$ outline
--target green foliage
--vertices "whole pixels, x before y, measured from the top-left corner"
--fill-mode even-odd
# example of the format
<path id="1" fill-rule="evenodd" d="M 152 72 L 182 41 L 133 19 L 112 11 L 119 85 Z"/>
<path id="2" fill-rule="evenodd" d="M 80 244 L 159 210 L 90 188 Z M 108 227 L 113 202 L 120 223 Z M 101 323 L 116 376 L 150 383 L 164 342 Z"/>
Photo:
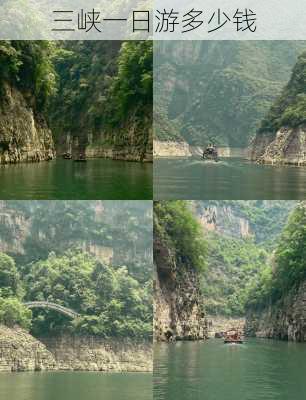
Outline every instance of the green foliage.
<path id="1" fill-rule="evenodd" d="M 207 262 L 209 266 L 206 272 L 201 275 L 201 288 L 205 301 L 205 307 L 207 312 L 212 315 L 239 316 L 244 315 L 244 309 L 247 298 L 249 284 L 266 265 L 267 253 L 262 247 L 257 245 L 253 239 L 245 239 L 225 236 L 214 233 L 210 233 L 207 237 L 209 253 Z"/>
<path id="2" fill-rule="evenodd" d="M 116 268 L 110 267 L 96 261 L 93 257 L 86 253 L 73 251 L 68 251 L 63 256 L 57 257 L 54 253 L 49 255 L 48 259 L 30 265 L 24 277 L 27 300 L 47 301 L 68 307 L 81 314 L 81 318 L 76 320 L 72 326 L 70 320 L 55 311 L 33 311 L 33 333 L 39 335 L 58 333 L 66 330 L 87 334 L 98 335 L 104 337 L 122 337 L 147 338 L 151 336 L 152 306 L 151 289 L 149 284 L 142 285 L 130 276 L 126 267 Z"/>
<path id="3" fill-rule="evenodd" d="M 1 206 L 8 217 L 1 225 L 1 240 L 9 247 L 11 242 L 20 241 L 20 248 L 11 247 L 12 257 L 0 253 L 0 297 L 22 301 L 45 300 L 70 308 L 82 315 L 73 321 L 68 317 L 50 309 L 34 308 L 31 332 L 37 336 L 64 333 L 90 334 L 105 337 L 128 337 L 138 339 L 149 339 L 152 335 L 152 211 L 150 202 L 136 201 L 115 202 L 111 201 L 7 201 Z M 106 265 L 102 262 L 105 249 L 114 255 Z M 21 247 L 25 254 L 19 253 Z"/>
<path id="4" fill-rule="evenodd" d="M 198 270 L 204 270 L 206 265 L 207 244 L 203 236 L 203 232 L 200 225 L 192 212 L 189 208 L 187 202 L 183 201 L 162 201 L 154 203 L 154 236 L 158 237 L 165 241 L 170 246 L 174 248 L 176 255 L 180 260 L 181 264 L 186 263 Z"/>
<path id="5" fill-rule="evenodd" d="M 291 78 L 279 97 L 275 102 L 267 115 L 262 122 L 259 132 L 271 131 L 275 132 L 282 127 L 288 127 L 295 128 L 306 123 L 306 51 L 299 58 L 293 70 Z"/>
<path id="6" fill-rule="evenodd" d="M 0 323 L 7 325 L 9 327 L 14 327 L 14 325 L 18 325 L 25 329 L 29 329 L 31 326 L 31 322 L 32 312 L 26 307 L 16 298 L 0 298 Z"/>
<path id="7" fill-rule="evenodd" d="M 19 283 L 19 275 L 13 259 L 4 253 L 0 253 L 0 296 L 7 297 L 18 295 L 20 281 Z"/>
<path id="8" fill-rule="evenodd" d="M 118 71 L 117 75 L 113 80 L 110 90 L 110 110 L 113 112 L 112 123 L 117 124 L 124 120 L 131 110 L 137 108 L 140 116 L 143 109 L 147 106 L 152 106 L 153 90 L 153 51 L 152 42 L 148 41 L 129 41 L 122 45 L 118 59 Z"/>
<path id="9" fill-rule="evenodd" d="M 87 145 L 89 132 L 93 139 L 108 144 L 115 143 L 119 145 L 125 142 L 124 135 L 126 129 L 120 132 L 121 128 L 128 124 L 131 116 L 141 132 L 141 137 L 146 140 L 152 117 L 152 70 L 153 58 L 152 43 L 148 41 L 131 41 L 127 42 L 113 41 L 71 41 L 59 43 L 53 59 L 59 79 L 58 92 L 49 109 L 49 122 L 58 141 L 68 133 L 79 138 L 80 145 Z M 114 129 L 117 134 L 110 134 Z"/>
<path id="10" fill-rule="evenodd" d="M 55 95 L 56 89 L 56 76 L 52 60 L 52 56 L 55 48 L 53 42 L 43 41 L 0 41 L 0 83 L 7 81 L 14 83 L 25 93 L 27 98 L 29 98 L 29 93 L 32 99 L 31 106 L 34 104 L 39 111 L 44 110 L 51 96 Z"/>
<path id="11" fill-rule="evenodd" d="M 165 140 L 185 140 L 192 145 L 204 145 L 209 142 L 213 142 L 221 146 L 246 147 L 249 143 L 250 138 L 256 134 L 262 120 L 288 80 L 293 66 L 297 57 L 305 48 L 305 42 L 276 41 L 219 41 L 165 42 L 155 43 L 155 69 L 154 90 L 156 95 L 154 99 L 154 108 L 155 134 L 158 139 Z"/>
<path id="12" fill-rule="evenodd" d="M 306 211 L 305 204 L 303 201 L 295 208 L 290 217 L 287 225 L 282 234 L 280 241 L 273 257 L 270 261 L 270 266 L 262 271 L 249 289 L 247 307 L 250 308 L 257 308 L 264 307 L 281 299 L 294 288 L 298 288 L 301 283 L 306 280 L 306 250 L 305 246 L 306 240 Z"/>

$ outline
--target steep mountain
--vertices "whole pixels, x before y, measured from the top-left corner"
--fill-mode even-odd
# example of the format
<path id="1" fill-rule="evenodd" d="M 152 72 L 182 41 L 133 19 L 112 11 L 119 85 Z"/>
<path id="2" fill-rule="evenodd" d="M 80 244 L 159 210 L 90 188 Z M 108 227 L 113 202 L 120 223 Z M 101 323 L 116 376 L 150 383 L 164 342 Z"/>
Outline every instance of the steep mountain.
<path id="1" fill-rule="evenodd" d="M 1 201 L 0 206 L 0 323 L 12 328 L 17 324 L 37 337 L 63 335 L 90 335 L 106 338 L 123 337 L 138 340 L 146 340 L 152 337 L 152 211 L 150 202 L 121 202 L 117 203 L 96 201 L 81 202 L 77 201 Z M 60 307 L 65 307 L 73 311 L 67 314 L 51 307 L 28 308 L 24 302 L 50 302 Z"/>
<path id="2" fill-rule="evenodd" d="M 51 131 L 47 124 L 44 114 L 48 96 L 54 91 L 55 74 L 49 62 L 52 46 L 46 42 L 18 42 L 0 41 L 0 163 L 15 163 L 25 161 L 29 162 L 45 160 L 49 160 L 55 157 L 55 147 Z"/>
<path id="3" fill-rule="evenodd" d="M 154 103 L 155 139 L 163 141 L 184 141 L 193 145 L 204 145 L 212 141 L 220 146 L 241 147 L 247 147 L 251 137 L 255 135 L 261 121 L 273 102 L 281 92 L 282 88 L 289 77 L 291 69 L 296 61 L 297 57 L 305 47 L 305 42 L 273 41 L 206 41 L 181 42 L 155 42 L 154 55 L 154 90 L 155 94 Z"/>
<path id="4" fill-rule="evenodd" d="M 267 267 L 261 271 L 261 272 L 253 282 L 248 295 L 247 306 L 247 334 L 254 336 L 299 341 L 306 341 L 306 265 L 305 261 L 306 253 L 306 202 L 300 202 L 291 214 L 287 224 L 282 233 L 281 239 Z"/>
<path id="5" fill-rule="evenodd" d="M 87 157 L 103 157 L 117 159 L 144 161 L 152 161 L 152 70 L 153 57 L 151 41 L 132 41 L 128 42 L 112 41 L 0 41 L 0 163 L 48 160 L 55 157 L 55 148 L 57 153 L 70 152 L 76 158 L 85 152 Z"/>
<path id="6" fill-rule="evenodd" d="M 279 235 L 286 222 L 288 215 L 297 202 L 286 201 L 193 201 L 191 206 L 201 225 L 208 245 L 207 268 L 201 276 L 201 290 L 205 303 L 205 309 L 209 315 L 233 317 L 244 316 L 250 281 L 251 283 L 269 262 L 269 253 L 274 249 Z"/>
<path id="7" fill-rule="evenodd" d="M 269 163 L 276 163 L 295 164 L 299 165 L 306 164 L 306 51 L 299 58 L 293 69 L 291 77 L 281 94 L 274 103 L 265 117 L 262 122 L 252 146 L 252 158 L 258 162 Z"/>
<path id="8" fill-rule="evenodd" d="M 67 249 L 72 248 L 88 252 L 102 262 L 116 266 L 126 265 L 133 276 L 142 281 L 146 281 L 151 277 L 152 253 L 151 243 L 152 227 L 152 212 L 150 208 L 150 202 L 136 201 L 124 201 L 116 203 L 108 201 L 0 201 L 0 250 L 14 258 L 19 266 L 47 258 L 50 253 L 55 251 L 57 255 L 63 255 Z"/>
<path id="9" fill-rule="evenodd" d="M 157 341 L 188 340 L 198 340 L 207 338 L 207 322 L 205 318 L 204 303 L 200 291 L 200 270 L 204 267 L 205 261 L 206 245 L 201 235 L 201 229 L 188 207 L 187 203 L 178 201 L 169 202 L 154 202 L 154 209 L 154 313 L 154 337 Z"/>

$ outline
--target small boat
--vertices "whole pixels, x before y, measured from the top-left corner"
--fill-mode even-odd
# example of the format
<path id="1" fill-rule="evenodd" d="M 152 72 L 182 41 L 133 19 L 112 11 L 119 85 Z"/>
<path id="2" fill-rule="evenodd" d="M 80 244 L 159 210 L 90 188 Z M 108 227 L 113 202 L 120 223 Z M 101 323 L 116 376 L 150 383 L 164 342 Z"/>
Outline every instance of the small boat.
<path id="1" fill-rule="evenodd" d="M 243 344 L 244 341 L 241 332 L 237 329 L 232 329 L 224 333 L 224 343 L 226 344 L 230 343 Z"/>
<path id="2" fill-rule="evenodd" d="M 62 154 L 63 158 L 66 159 L 72 159 L 72 157 L 71 153 L 67 152 L 66 152 Z"/>
<path id="3" fill-rule="evenodd" d="M 218 152 L 215 146 L 211 145 L 210 145 L 203 151 L 202 158 L 205 160 L 213 160 L 217 162 L 218 160 Z"/>

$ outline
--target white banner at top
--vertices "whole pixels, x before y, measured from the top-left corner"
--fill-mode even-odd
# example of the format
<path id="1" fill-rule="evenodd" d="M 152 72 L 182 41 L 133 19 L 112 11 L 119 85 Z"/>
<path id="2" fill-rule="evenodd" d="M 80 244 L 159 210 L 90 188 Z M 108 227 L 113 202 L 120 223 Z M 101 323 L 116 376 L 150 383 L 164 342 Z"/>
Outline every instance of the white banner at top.
<path id="1" fill-rule="evenodd" d="M 168 0 L 31 0 L 0 0 L 0 39 L 23 40 L 128 40 L 150 39 L 159 40 L 306 40 L 306 3 L 302 0 Z"/>

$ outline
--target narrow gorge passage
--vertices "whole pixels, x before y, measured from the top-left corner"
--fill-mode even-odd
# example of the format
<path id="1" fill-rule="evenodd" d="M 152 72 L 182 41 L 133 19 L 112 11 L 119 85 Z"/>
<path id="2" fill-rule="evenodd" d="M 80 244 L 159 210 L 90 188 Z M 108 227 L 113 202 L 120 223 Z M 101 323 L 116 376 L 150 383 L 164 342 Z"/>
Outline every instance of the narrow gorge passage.
<path id="1" fill-rule="evenodd" d="M 286 201 L 203 201 L 165 201 L 155 202 L 154 209 L 155 316 L 154 321 L 155 353 L 155 365 L 154 378 L 157 383 L 155 393 L 156 399 L 181 399 L 186 398 L 197 399 L 200 395 L 210 399 L 239 398 L 247 391 L 243 398 L 252 399 L 256 393 L 258 399 L 286 400 L 289 392 L 292 399 L 299 400 L 306 389 L 306 385 L 302 377 L 306 370 L 306 274 L 305 256 L 306 230 L 306 202 Z"/>

